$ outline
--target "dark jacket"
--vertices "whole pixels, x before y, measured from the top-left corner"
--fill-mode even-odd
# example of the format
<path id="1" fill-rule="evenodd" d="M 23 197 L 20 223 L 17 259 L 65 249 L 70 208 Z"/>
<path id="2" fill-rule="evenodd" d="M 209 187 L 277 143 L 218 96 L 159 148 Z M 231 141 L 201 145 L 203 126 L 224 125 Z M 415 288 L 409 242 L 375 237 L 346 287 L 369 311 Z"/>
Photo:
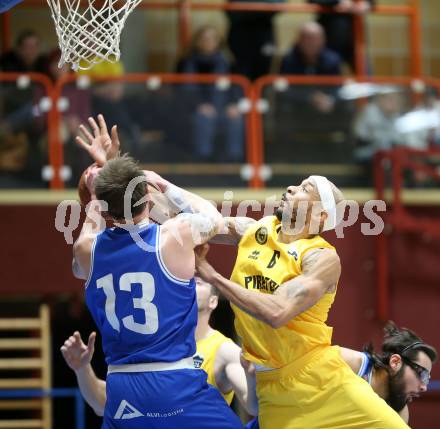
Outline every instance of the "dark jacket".
<path id="1" fill-rule="evenodd" d="M 306 64 L 302 54 L 298 46 L 294 46 L 283 58 L 280 70 L 280 74 L 305 75 L 341 75 L 341 59 L 337 53 L 325 48 L 320 53 L 317 63 L 311 66 Z"/>
<path id="2" fill-rule="evenodd" d="M 44 56 L 39 56 L 34 63 L 29 67 L 26 66 L 18 55 L 14 51 L 10 51 L 1 56 L 0 61 L 0 70 L 4 72 L 32 72 L 47 73 L 47 58 Z"/>
<path id="3" fill-rule="evenodd" d="M 177 69 L 177 73 L 194 74 L 228 74 L 230 71 L 230 66 L 223 53 L 219 52 L 209 55 L 205 55 L 195 52 L 190 54 L 178 62 Z M 225 92 L 217 90 L 214 84 L 187 84 L 185 86 L 186 90 L 192 93 L 191 100 L 197 104 L 202 103 L 207 103 L 212 104 L 218 109 L 222 108 L 226 102 Z"/>

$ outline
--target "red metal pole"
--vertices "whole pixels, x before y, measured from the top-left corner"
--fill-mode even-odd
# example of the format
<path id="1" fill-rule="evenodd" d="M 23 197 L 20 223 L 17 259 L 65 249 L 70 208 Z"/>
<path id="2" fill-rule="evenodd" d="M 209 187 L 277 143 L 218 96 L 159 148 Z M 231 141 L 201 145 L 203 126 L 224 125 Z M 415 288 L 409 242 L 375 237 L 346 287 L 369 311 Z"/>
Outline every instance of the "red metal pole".
<path id="1" fill-rule="evenodd" d="M 383 164 L 386 158 L 384 151 L 379 151 L 374 155 L 373 162 L 373 166 L 374 182 L 376 193 L 376 198 L 381 200 L 385 200 L 385 185 L 386 187 L 385 178 L 385 173 Z"/>
<path id="2" fill-rule="evenodd" d="M 359 77 L 365 76 L 367 73 L 366 53 L 365 32 L 365 27 L 364 16 L 356 14 L 353 17 L 354 28 L 354 32 L 355 62 L 355 74 Z"/>
<path id="3" fill-rule="evenodd" d="M 258 109 L 258 103 L 261 97 L 263 83 L 260 78 L 255 81 L 252 87 L 252 108 L 251 112 L 252 118 L 252 127 L 253 131 L 252 135 L 251 144 L 252 157 L 253 161 L 252 164 L 254 168 L 255 174 L 251 182 L 251 186 L 255 188 L 264 188 L 265 185 L 259 174 L 261 166 L 264 164 L 264 134 L 262 117 L 262 113 Z"/>
<path id="4" fill-rule="evenodd" d="M 405 154 L 400 148 L 396 148 L 391 151 L 392 175 L 392 180 L 393 196 L 392 207 L 394 214 L 393 219 L 396 224 L 401 224 L 403 220 L 404 213 L 403 212 L 402 195 L 403 181 L 403 171 L 402 167 L 404 159 Z"/>
<path id="5" fill-rule="evenodd" d="M 422 38 L 420 20 L 420 5 L 419 0 L 412 0 L 411 4 L 412 8 L 411 14 L 409 15 L 410 23 L 410 29 L 409 34 L 411 74 L 414 77 L 418 78 L 422 76 Z"/>
<path id="6" fill-rule="evenodd" d="M 376 237 L 375 243 L 376 249 L 376 289 L 377 317 L 382 321 L 386 321 L 389 317 L 389 257 L 388 248 L 387 225 L 386 222 L 384 231 Z M 376 193 L 376 199 L 385 200 L 385 189 L 386 185 L 385 176 L 384 161 L 389 159 L 388 152 L 380 151 L 375 154 L 373 166 L 374 170 L 374 178 Z M 384 222 L 387 220 L 387 216 L 383 216 Z"/>
<path id="7" fill-rule="evenodd" d="M 389 245 L 388 241 L 390 237 L 387 237 L 386 227 L 385 225 L 385 230 L 377 236 L 376 240 L 377 282 L 376 288 L 377 294 L 377 317 L 384 322 L 389 319 L 390 307 L 390 297 L 389 274 L 389 254 L 388 249 Z"/>
<path id="8" fill-rule="evenodd" d="M 190 0 L 180 0 L 178 8 L 178 19 L 179 23 L 178 38 L 178 45 L 181 53 L 189 45 L 191 38 L 191 30 L 190 26 L 191 18 L 190 16 L 191 6 Z"/>
<path id="9" fill-rule="evenodd" d="M 60 140 L 61 118 L 61 113 L 58 108 L 58 102 L 61 96 L 62 86 L 57 83 L 51 91 L 52 107 L 48 114 L 48 125 L 49 157 L 49 161 L 54 173 L 50 183 L 50 188 L 58 190 L 64 189 L 64 182 L 60 175 L 61 168 L 63 164 L 63 146 Z"/>
<path id="10" fill-rule="evenodd" d="M 11 16 L 10 12 L 6 12 L 1 15 L 2 27 L 2 31 L 1 52 L 3 53 L 7 52 L 11 47 Z"/>

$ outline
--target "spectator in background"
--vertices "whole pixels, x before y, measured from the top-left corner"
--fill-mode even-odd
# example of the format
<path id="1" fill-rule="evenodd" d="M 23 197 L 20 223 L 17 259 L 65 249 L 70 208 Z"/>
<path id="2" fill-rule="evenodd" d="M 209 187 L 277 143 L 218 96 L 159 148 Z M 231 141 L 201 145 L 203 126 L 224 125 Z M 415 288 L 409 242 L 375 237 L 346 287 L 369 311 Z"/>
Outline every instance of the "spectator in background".
<path id="1" fill-rule="evenodd" d="M 298 39 L 291 50 L 283 57 L 280 70 L 280 74 L 303 75 L 341 75 L 341 61 L 339 55 L 326 47 L 326 42 L 323 28 L 317 22 L 307 22 L 300 27 Z M 333 110 L 336 99 L 336 89 L 333 87 L 327 90 L 307 90 L 306 101 L 302 95 L 298 93 L 299 101 L 305 101 L 321 113 L 328 113 Z"/>
<path id="2" fill-rule="evenodd" d="M 438 90 L 434 88 L 428 88 L 425 94 L 424 100 L 425 108 L 429 111 L 434 113 L 440 123 L 440 100 Z M 440 124 L 438 126 L 432 129 L 430 135 L 430 140 L 431 146 L 440 147 Z"/>
<path id="3" fill-rule="evenodd" d="M 353 14 L 364 15 L 371 11 L 375 4 L 375 0 L 308 0 L 309 3 L 317 4 L 323 6 L 329 6 L 334 7 L 336 13 L 324 13 L 318 14 L 317 19 L 324 29 L 326 35 L 328 47 L 339 54 L 343 61 L 348 64 L 353 72 L 355 71 L 354 21 Z"/>
<path id="4" fill-rule="evenodd" d="M 322 26 L 314 22 L 307 22 L 300 27 L 298 39 L 292 48 L 283 58 L 280 70 L 281 74 L 308 75 L 341 75 L 341 59 L 337 53 L 327 48 L 325 35 Z"/>
<path id="5" fill-rule="evenodd" d="M 428 90 L 424 96 L 423 103 L 404 113 L 403 97 L 398 88 L 384 86 L 372 99 L 359 114 L 354 129 L 359 147 L 355 150 L 355 158 L 367 167 L 371 167 L 372 160 L 375 153 L 380 150 L 390 150 L 397 146 L 401 146 L 423 151 L 431 145 L 435 145 L 437 133 L 440 127 L 440 111 L 435 108 L 435 92 Z M 425 187 L 433 184 L 431 177 L 421 170 L 409 170 L 404 172 L 405 186 Z M 428 165 L 438 165 L 437 161 L 426 158 Z"/>
<path id="6" fill-rule="evenodd" d="M 41 138 L 43 133 L 39 116 L 40 110 L 37 101 L 41 99 L 42 89 L 41 85 L 31 82 L 28 86 L 18 89 L 16 84 L 3 83 L 0 100 L 0 187 L 39 187 L 45 184 L 41 179 L 41 168 L 46 163 L 47 154 L 41 146 Z M 19 73 L 30 72 L 47 73 L 47 58 L 40 52 L 40 40 L 37 34 L 31 30 L 26 30 L 19 34 L 14 49 L 4 54 L 0 59 L 0 70 L 4 72 L 15 72 Z"/>
<path id="7" fill-rule="evenodd" d="M 396 128 L 396 120 L 401 115 L 403 108 L 403 104 L 401 95 L 396 88 L 390 87 L 384 87 L 379 94 L 375 95 L 363 108 L 357 118 L 354 125 L 354 132 L 357 139 L 358 147 L 355 151 L 355 157 L 359 162 L 370 166 L 375 153 L 380 150 L 389 150 L 395 145 L 401 143 L 401 137 Z"/>
<path id="8" fill-rule="evenodd" d="M 200 160 L 207 161 L 212 160 L 215 153 L 214 145 L 217 131 L 223 128 L 225 133 L 223 156 L 220 154 L 215 158 L 230 161 L 243 161 L 244 134 L 243 120 L 232 91 L 225 91 L 212 85 L 200 84 L 193 85 L 186 85 L 186 93 L 190 92 L 192 100 L 195 104 L 193 135 L 193 146 L 196 155 Z M 179 73 L 200 74 L 226 74 L 230 72 L 230 65 L 221 50 L 222 44 L 221 38 L 216 28 L 208 25 L 202 27 L 195 33 L 188 53 L 178 64 L 177 69 Z"/>
<path id="9" fill-rule="evenodd" d="M 36 72 L 45 73 L 47 69 L 47 58 L 41 54 L 41 45 L 39 36 L 33 30 L 26 30 L 21 32 L 17 38 L 15 48 L 1 56 L 0 61 L 0 70 L 6 72 Z"/>
<path id="10" fill-rule="evenodd" d="M 228 11 L 227 15 L 230 25 L 227 40 L 228 46 L 235 58 L 235 63 L 233 69 L 234 73 L 241 74 L 253 80 L 265 74 L 269 74 L 273 56 L 275 51 L 274 34 L 272 20 L 275 12 L 256 12 Z M 278 3 L 284 0 L 259 0 L 263 3 Z M 255 2 L 255 0 L 228 0 L 232 3 L 237 2 Z"/>
<path id="11" fill-rule="evenodd" d="M 121 140 L 124 141 L 125 150 L 129 152 L 133 156 L 137 158 L 144 158 L 142 155 L 142 133 L 138 121 L 132 113 L 131 98 L 126 94 L 124 82 L 116 80 L 111 80 L 102 82 L 98 81 L 94 84 L 92 94 L 92 116 L 102 114 L 110 125 L 117 124 Z M 103 78 L 107 77 L 112 78 L 119 77 L 124 74 L 124 67 L 121 61 L 112 62 L 105 61 L 97 64 L 88 70 L 82 70 L 80 74 L 88 75 L 92 78 Z"/>

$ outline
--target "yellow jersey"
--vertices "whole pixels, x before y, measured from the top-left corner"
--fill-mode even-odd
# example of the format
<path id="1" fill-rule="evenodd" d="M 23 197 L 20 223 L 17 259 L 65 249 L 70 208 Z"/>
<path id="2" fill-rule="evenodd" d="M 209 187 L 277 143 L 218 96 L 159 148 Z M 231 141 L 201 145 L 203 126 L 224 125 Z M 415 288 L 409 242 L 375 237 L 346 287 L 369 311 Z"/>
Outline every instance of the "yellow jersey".
<path id="1" fill-rule="evenodd" d="M 232 342 L 232 340 L 225 336 L 220 332 L 216 330 L 207 337 L 196 342 L 197 353 L 194 357 L 195 364 L 206 372 L 208 376 L 207 378 L 207 382 L 219 390 L 226 402 L 230 405 L 234 395 L 234 391 L 231 391 L 225 394 L 221 392 L 216 383 L 214 369 L 215 360 L 219 347 L 226 342 Z"/>
<path id="2" fill-rule="evenodd" d="M 326 325 L 328 312 L 334 300 L 335 293 L 326 293 L 315 305 L 291 320 L 283 327 L 276 329 L 252 317 L 233 304 L 232 306 L 235 316 L 235 328 L 242 341 L 242 347 L 246 358 L 258 364 L 271 368 L 280 368 L 305 355 L 316 347 L 323 346 L 331 344 L 332 328 Z M 246 231 L 239 244 L 236 263 L 230 280 L 255 293 L 273 294 L 281 284 L 302 274 L 302 261 L 305 254 L 310 250 L 316 248 L 335 248 L 318 235 L 308 239 L 300 239 L 291 243 L 282 243 L 278 241 L 278 233 L 281 227 L 280 221 L 274 216 L 264 218 L 257 222 Z"/>

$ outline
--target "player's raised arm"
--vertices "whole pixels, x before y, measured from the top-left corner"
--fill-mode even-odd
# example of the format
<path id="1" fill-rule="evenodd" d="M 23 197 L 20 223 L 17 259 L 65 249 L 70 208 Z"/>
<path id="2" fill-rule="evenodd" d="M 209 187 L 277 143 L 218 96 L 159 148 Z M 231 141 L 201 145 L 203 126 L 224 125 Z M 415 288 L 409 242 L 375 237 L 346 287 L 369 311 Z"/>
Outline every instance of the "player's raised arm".
<path id="1" fill-rule="evenodd" d="M 163 188 L 163 192 L 175 210 L 181 212 L 178 216 L 166 222 L 163 226 L 163 230 L 171 233 L 176 240 L 181 246 L 193 248 L 207 242 L 219 232 L 225 230 L 225 223 L 224 219 L 218 211 L 214 204 L 207 200 L 195 194 L 178 187 L 168 182 Z"/>
<path id="2" fill-rule="evenodd" d="M 76 332 L 66 340 L 61 348 L 62 354 L 67 364 L 75 373 L 81 393 L 85 400 L 93 409 L 98 416 L 103 416 L 106 400 L 106 382 L 96 377 L 96 375 L 91 366 L 91 361 L 94 351 L 94 344 L 96 337 L 96 333 L 91 333 L 87 345 L 83 343 L 80 332 Z"/>
<path id="3" fill-rule="evenodd" d="M 94 164 L 86 170 L 85 177 L 86 185 L 92 197 L 92 201 L 87 207 L 85 219 L 82 226 L 80 234 L 73 246 L 73 254 L 72 269 L 74 276 L 80 279 L 86 279 L 88 275 L 90 267 L 90 259 L 93 242 L 97 234 L 105 228 L 106 224 L 104 219 L 102 216 L 102 207 L 94 197 L 94 188 L 93 184 L 100 168 Z"/>
<path id="4" fill-rule="evenodd" d="M 255 219 L 247 217 L 224 217 L 224 226 L 223 230 L 210 240 L 210 243 L 220 244 L 237 245 L 246 231 L 249 227 L 256 223 Z"/>
<path id="5" fill-rule="evenodd" d="M 288 321 L 317 303 L 325 293 L 329 293 L 334 291 L 340 275 L 341 267 L 339 258 L 335 251 L 328 249 L 316 249 L 305 254 L 302 269 L 303 273 L 280 286 L 274 295 L 256 294 L 221 276 L 206 260 L 206 249 L 198 252 L 196 264 L 198 275 L 219 289 L 222 294 L 231 302 L 256 318 L 268 324 L 275 329 L 284 326 Z"/>

